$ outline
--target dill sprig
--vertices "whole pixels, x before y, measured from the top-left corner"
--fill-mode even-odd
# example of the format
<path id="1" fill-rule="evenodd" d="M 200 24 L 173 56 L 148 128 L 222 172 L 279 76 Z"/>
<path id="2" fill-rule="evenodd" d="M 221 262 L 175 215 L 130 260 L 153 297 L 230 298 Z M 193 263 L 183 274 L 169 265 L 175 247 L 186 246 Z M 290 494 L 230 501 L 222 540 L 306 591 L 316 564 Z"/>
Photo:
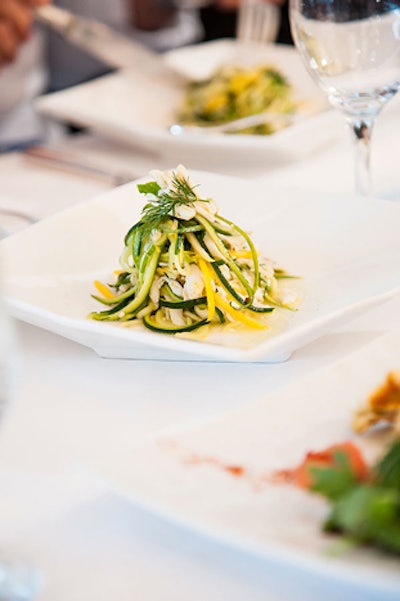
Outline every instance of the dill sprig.
<path id="1" fill-rule="evenodd" d="M 142 211 L 141 225 L 147 234 L 156 229 L 161 230 L 163 225 L 174 215 L 174 210 L 177 205 L 186 205 L 202 200 L 197 195 L 194 188 L 197 187 L 191 185 L 187 178 L 181 175 L 174 173 L 171 180 L 172 186 L 167 190 L 162 188 L 155 182 L 150 182 L 137 186 L 140 192 L 146 194 L 150 193 L 154 196 L 144 207 Z"/>

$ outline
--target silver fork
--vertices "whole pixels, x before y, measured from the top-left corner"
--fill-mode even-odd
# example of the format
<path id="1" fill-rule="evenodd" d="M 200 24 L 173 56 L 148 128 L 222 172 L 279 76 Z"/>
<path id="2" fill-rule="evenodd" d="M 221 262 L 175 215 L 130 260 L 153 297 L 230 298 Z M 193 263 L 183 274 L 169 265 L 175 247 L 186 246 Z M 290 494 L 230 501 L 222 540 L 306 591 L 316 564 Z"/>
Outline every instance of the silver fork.
<path id="1" fill-rule="evenodd" d="M 248 116 L 233 120 L 222 124 L 214 125 L 197 126 L 193 125 L 173 124 L 169 127 L 170 134 L 177 137 L 186 134 L 229 133 L 233 133 L 249 127 L 253 127 L 261 124 L 265 124 L 270 122 L 279 125 L 286 126 L 305 118 L 305 114 L 263 112 L 258 114 Z"/>
<path id="2" fill-rule="evenodd" d="M 241 0 L 239 9 L 236 34 L 238 40 L 246 42 L 250 41 L 259 42 L 271 43 L 275 41 L 277 36 L 280 24 L 280 14 L 279 7 L 273 3 L 262 0 Z"/>

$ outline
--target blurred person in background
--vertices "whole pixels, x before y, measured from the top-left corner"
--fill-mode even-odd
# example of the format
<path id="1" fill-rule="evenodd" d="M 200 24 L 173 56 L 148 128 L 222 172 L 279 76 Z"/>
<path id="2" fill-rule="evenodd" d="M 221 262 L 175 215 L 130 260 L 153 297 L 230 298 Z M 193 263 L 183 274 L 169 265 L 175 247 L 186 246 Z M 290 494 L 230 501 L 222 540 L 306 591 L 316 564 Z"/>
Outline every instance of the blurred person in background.
<path id="1" fill-rule="evenodd" d="M 39 94 L 58 90 L 81 83 L 107 72 L 106 66 L 53 32 L 34 26 L 35 9 L 41 5 L 50 4 L 52 0 L 0 0 L 0 151 L 8 150 L 39 141 L 51 135 L 51 126 L 34 111 L 33 102 Z M 236 10 L 240 0 L 215 0 L 210 7 L 198 10 L 191 4 L 192 0 L 155 0 L 59 0 L 55 0 L 53 4 L 81 15 L 99 20 L 159 52 L 216 37 L 226 37 L 223 26 L 236 19 Z M 212 29 L 208 20 L 206 10 L 210 11 Z M 264 0 L 281 4 L 283 0 Z M 234 36 L 235 30 L 231 27 L 229 37 Z"/>
<path id="2" fill-rule="evenodd" d="M 211 3 L 200 8 L 200 17 L 204 31 L 204 41 L 218 39 L 222 37 L 231 38 L 235 36 L 237 24 L 238 6 L 239 2 L 236 0 L 221 0 L 218 2 Z M 293 43 L 290 30 L 288 14 L 288 0 L 269 0 L 280 7 L 280 13 L 281 17 L 280 26 L 276 42 L 278 43 L 291 44 Z"/>

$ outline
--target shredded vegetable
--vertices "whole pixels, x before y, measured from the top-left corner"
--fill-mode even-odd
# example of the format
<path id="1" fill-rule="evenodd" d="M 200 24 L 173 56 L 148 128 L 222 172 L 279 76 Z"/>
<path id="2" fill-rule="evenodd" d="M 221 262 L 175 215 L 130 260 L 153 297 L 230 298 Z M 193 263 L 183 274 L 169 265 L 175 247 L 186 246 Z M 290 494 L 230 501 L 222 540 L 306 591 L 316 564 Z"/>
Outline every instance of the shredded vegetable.
<path id="1" fill-rule="evenodd" d="M 265 112 L 276 113 L 290 113 L 296 110 L 296 105 L 293 99 L 293 89 L 287 80 L 276 68 L 269 65 L 263 65 L 250 68 L 228 65 L 218 70 L 209 80 L 198 82 L 192 82 L 188 85 L 184 95 L 183 104 L 178 116 L 179 120 L 183 123 L 201 126 L 217 125 L 241 118 Z M 242 130 L 238 133 L 269 135 L 285 126 L 285 122 L 281 119 L 277 119 Z"/>
<path id="2" fill-rule="evenodd" d="M 114 281 L 108 284 L 95 281 L 96 293 L 91 296 L 108 308 L 89 314 L 92 319 L 127 323 L 138 319 L 149 329 L 166 333 L 190 332 L 208 324 L 234 324 L 256 330 L 268 328 L 268 317 L 277 308 L 294 309 L 281 292 L 280 280 L 292 277 L 281 269 L 276 268 L 271 261 L 260 256 L 250 236 L 233 222 L 219 214 L 215 201 L 209 198 L 200 198 L 184 167 L 180 166 L 174 171 L 151 172 L 152 180 L 137 187 L 147 200 L 139 221 L 131 227 L 125 237 L 119 270 L 114 273 Z"/>

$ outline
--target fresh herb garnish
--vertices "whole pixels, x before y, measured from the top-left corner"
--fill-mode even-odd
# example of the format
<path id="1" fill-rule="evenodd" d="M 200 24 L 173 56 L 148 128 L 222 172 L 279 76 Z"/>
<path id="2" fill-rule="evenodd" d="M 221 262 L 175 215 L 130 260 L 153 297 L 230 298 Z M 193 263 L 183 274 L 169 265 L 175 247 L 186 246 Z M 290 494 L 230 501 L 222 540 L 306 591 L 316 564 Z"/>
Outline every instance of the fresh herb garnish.
<path id="1" fill-rule="evenodd" d="M 154 196 L 144 207 L 142 211 L 142 222 L 147 233 L 155 229 L 161 229 L 167 220 L 174 216 L 175 208 L 179 205 L 187 205 L 200 200 L 191 184 L 184 176 L 174 173 L 171 179 L 171 184 L 168 189 L 162 189 L 158 183 L 154 181 L 138 185 L 138 191 L 146 195 L 150 194 Z"/>
<path id="2" fill-rule="evenodd" d="M 327 531 L 340 533 L 356 543 L 373 545 L 396 554 L 400 553 L 400 440 L 395 440 L 380 461 L 370 469 L 366 479 L 361 480 L 357 478 L 350 463 L 349 456 L 338 448 L 333 454 L 332 464 L 324 467 L 309 467 L 312 477 L 310 489 L 326 497 L 331 503 L 331 510 L 323 528 Z"/>

